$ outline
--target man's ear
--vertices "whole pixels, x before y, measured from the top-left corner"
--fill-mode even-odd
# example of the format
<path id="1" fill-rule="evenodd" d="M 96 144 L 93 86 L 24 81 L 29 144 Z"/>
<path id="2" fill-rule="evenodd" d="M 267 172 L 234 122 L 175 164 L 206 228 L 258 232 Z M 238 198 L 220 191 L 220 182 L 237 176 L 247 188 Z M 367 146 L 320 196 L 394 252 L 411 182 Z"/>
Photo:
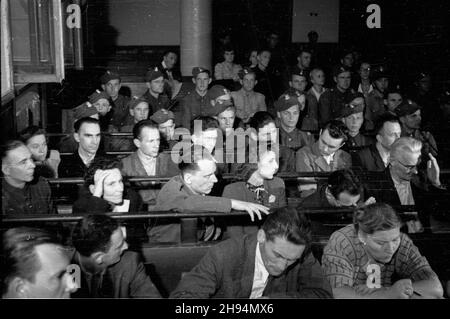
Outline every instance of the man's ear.
<path id="1" fill-rule="evenodd" d="M 210 77 L 208 83 L 209 85 L 212 81 L 212 79 Z"/>
<path id="2" fill-rule="evenodd" d="M 188 172 L 185 172 L 183 175 L 183 179 L 186 184 L 191 184 L 192 180 L 192 174 Z"/>
<path id="3" fill-rule="evenodd" d="M 130 108 L 129 111 L 130 114 L 133 118 L 134 116 L 134 109 Z"/>
<path id="4" fill-rule="evenodd" d="M 23 279 L 19 277 L 15 277 L 10 283 L 8 289 L 8 291 L 12 292 L 13 294 L 19 298 L 27 298 L 28 296 L 28 289 L 27 284 L 24 279 Z"/>
<path id="5" fill-rule="evenodd" d="M 258 83 L 258 80 L 255 79 L 255 87 Z"/>
<path id="6" fill-rule="evenodd" d="M 243 84 L 243 80 L 241 79 L 239 79 L 239 83 L 240 83 L 242 87 Z"/>
<path id="7" fill-rule="evenodd" d="M 381 138 L 380 134 L 376 134 L 376 138 L 377 142 L 381 143 Z"/>
<path id="8" fill-rule="evenodd" d="M 281 113 L 277 111 L 277 117 L 280 118 L 281 118 Z"/>
<path id="9" fill-rule="evenodd" d="M 337 82 L 337 77 L 335 76 L 334 75 L 333 79 L 336 84 Z"/>
<path id="10" fill-rule="evenodd" d="M 265 233 L 263 229 L 259 229 L 257 235 L 257 241 L 261 244 L 262 244 L 266 241 L 266 237 Z"/>
<path id="11" fill-rule="evenodd" d="M 76 132 L 73 133 L 74 139 L 77 140 L 75 141 L 79 143 L 80 142 L 80 138 L 78 133 Z"/>
<path id="12" fill-rule="evenodd" d="M 192 80 L 193 83 L 196 84 L 196 78 L 193 77 Z"/>
<path id="13" fill-rule="evenodd" d="M 103 91 L 106 91 L 106 85 L 105 84 L 101 84 L 101 87 Z"/>
<path id="14" fill-rule="evenodd" d="M 151 87 L 150 82 L 146 82 L 146 86 L 149 90 L 150 89 L 150 85 Z"/>
<path id="15" fill-rule="evenodd" d="M 90 258 L 98 265 L 99 265 L 103 264 L 104 260 L 104 256 L 105 254 L 106 253 L 98 251 L 100 252 L 95 252 L 91 254 Z"/>
<path id="16" fill-rule="evenodd" d="M 290 87 L 292 87 L 292 81 L 290 81 L 288 82 Z"/>
<path id="17" fill-rule="evenodd" d="M 8 175 L 9 175 L 9 165 L 5 164 L 7 163 L 2 163 L 2 171 L 5 176 Z"/>
<path id="18" fill-rule="evenodd" d="M 140 140 L 135 138 L 134 140 L 133 138 L 133 142 L 135 146 L 139 149 L 141 146 L 141 142 Z"/>
<path id="19" fill-rule="evenodd" d="M 216 103 L 216 101 L 214 100 L 210 100 L 211 106 L 213 106 L 214 107 Z"/>
<path id="20" fill-rule="evenodd" d="M 299 55 L 297 58 L 298 63 L 299 62 L 301 61 L 301 57 Z"/>
<path id="21" fill-rule="evenodd" d="M 89 185 L 89 187 L 88 187 L 91 194 L 94 194 L 95 186 L 96 185 Z"/>

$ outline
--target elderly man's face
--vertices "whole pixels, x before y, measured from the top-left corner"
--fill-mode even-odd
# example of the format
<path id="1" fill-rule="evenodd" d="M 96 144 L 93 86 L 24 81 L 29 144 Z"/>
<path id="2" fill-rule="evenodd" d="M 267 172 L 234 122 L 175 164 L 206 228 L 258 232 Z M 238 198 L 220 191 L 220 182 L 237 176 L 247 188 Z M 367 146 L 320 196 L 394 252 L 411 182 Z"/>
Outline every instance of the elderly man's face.
<path id="1" fill-rule="evenodd" d="M 408 152 L 400 154 L 395 158 L 390 157 L 390 163 L 392 167 L 392 174 L 401 180 L 406 181 L 410 181 L 415 174 L 417 174 L 417 167 L 421 154 L 420 152 L 414 153 Z"/>
<path id="2" fill-rule="evenodd" d="M 67 271 L 67 267 L 69 266 L 69 259 L 62 246 L 51 244 L 43 244 L 35 246 L 35 251 L 38 258 L 40 266 L 34 277 L 34 282 L 25 281 L 24 288 L 24 298 L 70 298 L 70 293 L 76 290 L 75 286 L 71 282 L 72 279 Z"/>
<path id="3" fill-rule="evenodd" d="M 35 166 L 34 162 L 32 158 L 32 154 L 26 146 L 20 146 L 8 152 L 5 160 L 2 164 L 2 169 L 4 174 L 13 180 L 20 183 L 25 182 L 29 182 L 33 180 Z"/>
<path id="4" fill-rule="evenodd" d="M 305 245 L 298 245 L 291 242 L 283 237 L 277 236 L 272 240 L 268 240 L 264 231 L 265 230 L 259 229 L 257 237 L 259 244 L 259 248 L 264 265 L 269 274 L 276 277 L 282 275 L 285 270 L 291 265 L 300 259 L 305 249 Z"/>

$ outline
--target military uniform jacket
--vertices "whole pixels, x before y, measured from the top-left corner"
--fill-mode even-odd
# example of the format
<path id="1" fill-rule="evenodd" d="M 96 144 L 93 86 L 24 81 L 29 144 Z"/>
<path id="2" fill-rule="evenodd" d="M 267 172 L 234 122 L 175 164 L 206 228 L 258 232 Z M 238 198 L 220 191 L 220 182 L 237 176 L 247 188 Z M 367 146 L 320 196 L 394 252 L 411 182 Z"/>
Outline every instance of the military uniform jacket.
<path id="1" fill-rule="evenodd" d="M 304 146 L 314 144 L 315 140 L 313 135 L 308 132 L 304 132 L 300 130 L 296 129 L 289 133 L 283 129 L 281 125 L 278 125 L 280 136 L 280 144 L 286 146 L 294 151 L 298 150 Z"/>
<path id="2" fill-rule="evenodd" d="M 353 90 L 349 89 L 343 93 L 335 87 L 329 90 L 328 90 L 321 95 L 319 102 L 319 126 L 323 127 L 325 123 L 333 119 L 336 119 L 340 117 L 346 100 L 350 98 L 348 97 L 353 94 Z"/>
<path id="3" fill-rule="evenodd" d="M 377 148 L 376 147 L 376 143 L 375 143 L 355 153 L 353 157 L 354 161 L 353 162 L 353 166 L 362 168 L 365 171 L 375 171 L 380 172 L 385 170 L 386 168 Z"/>
<path id="4" fill-rule="evenodd" d="M 179 102 L 179 113 L 175 114 L 175 121 L 177 126 L 181 126 L 190 129 L 192 120 L 199 116 L 211 116 L 214 111 L 210 101 L 210 98 L 208 93 L 203 97 L 199 95 L 195 89 L 187 93 L 187 95 Z"/>
<path id="5" fill-rule="evenodd" d="M 296 156 L 296 172 L 332 172 L 337 170 L 350 168 L 352 164 L 351 156 L 346 152 L 342 150 L 337 150 L 334 156 L 333 161 L 329 165 L 324 158 L 320 153 L 318 147 L 318 141 L 311 146 L 306 146 L 297 151 Z"/>
<path id="6" fill-rule="evenodd" d="M 314 93 L 312 92 L 312 88 L 310 88 L 305 95 L 306 99 L 306 113 L 302 120 L 301 125 L 301 130 L 312 131 L 319 131 L 319 121 L 318 117 L 319 109 L 319 102 L 316 97 Z M 324 94 L 325 92 L 321 93 Z"/>
<path id="7" fill-rule="evenodd" d="M 384 98 L 382 93 L 381 93 L 376 89 L 369 93 L 366 99 L 366 106 L 364 114 L 365 121 L 364 122 L 364 127 L 366 131 L 370 131 L 374 129 L 374 126 L 379 116 L 386 112 L 384 104 Z"/>
<path id="8" fill-rule="evenodd" d="M 157 99 L 147 90 L 142 97 L 148 101 L 149 105 L 149 116 L 161 109 L 168 109 L 170 102 L 169 98 L 165 95 L 163 94 L 159 94 Z"/>

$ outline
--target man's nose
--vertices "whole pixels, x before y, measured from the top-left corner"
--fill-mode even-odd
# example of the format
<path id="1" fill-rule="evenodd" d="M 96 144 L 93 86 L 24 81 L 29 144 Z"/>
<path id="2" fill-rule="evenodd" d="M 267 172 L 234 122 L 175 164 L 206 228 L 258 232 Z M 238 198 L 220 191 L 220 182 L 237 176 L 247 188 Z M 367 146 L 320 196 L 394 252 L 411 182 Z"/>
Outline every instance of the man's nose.
<path id="1" fill-rule="evenodd" d="M 36 167 L 35 162 L 31 159 L 29 159 L 28 163 L 29 161 L 29 167 L 34 169 Z"/>

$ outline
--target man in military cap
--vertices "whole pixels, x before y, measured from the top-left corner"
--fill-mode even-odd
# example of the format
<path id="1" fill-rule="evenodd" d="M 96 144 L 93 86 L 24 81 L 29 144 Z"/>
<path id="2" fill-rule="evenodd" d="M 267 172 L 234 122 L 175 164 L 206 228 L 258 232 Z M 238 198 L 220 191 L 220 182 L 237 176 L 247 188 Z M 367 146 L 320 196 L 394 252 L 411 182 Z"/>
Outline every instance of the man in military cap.
<path id="1" fill-rule="evenodd" d="M 341 114 L 346 101 L 348 101 L 353 91 L 350 87 L 351 83 L 351 71 L 347 68 L 341 65 L 338 65 L 333 70 L 333 78 L 336 84 L 336 87 L 330 89 L 330 90 L 323 93 L 320 98 L 319 109 L 319 126 L 322 127 L 329 121 L 333 119 L 337 119 Z"/>
<path id="2" fill-rule="evenodd" d="M 360 130 L 364 120 L 364 114 L 363 114 L 365 105 L 364 98 L 361 93 L 356 93 L 351 99 L 344 107 L 341 116 L 342 121 L 348 129 L 347 133 L 348 139 L 343 149 L 348 152 L 351 153 L 359 148 L 369 145 L 373 143 L 373 139 L 361 133 Z"/>
<path id="3" fill-rule="evenodd" d="M 89 103 L 97 109 L 99 115 L 99 119 L 101 131 L 108 131 L 108 130 L 112 124 L 111 120 L 112 118 L 111 110 L 111 106 L 109 102 L 109 96 L 106 92 L 97 90 L 89 96 Z"/>
<path id="4" fill-rule="evenodd" d="M 433 91 L 432 80 L 431 75 L 426 72 L 419 72 L 414 79 L 414 88 L 410 95 L 411 99 L 415 102 L 422 107 L 422 127 L 426 129 L 432 130 L 432 128 L 437 126 L 437 119 L 435 115 L 439 112 L 439 106 L 438 95 Z"/>
<path id="5" fill-rule="evenodd" d="M 173 146 L 180 140 L 176 137 L 178 136 L 175 132 L 175 123 L 174 121 L 175 117 L 173 112 L 165 109 L 161 109 L 156 112 L 149 118 L 158 125 L 158 129 L 160 133 L 161 139 L 161 149 L 167 149 L 171 150 Z"/>
<path id="6" fill-rule="evenodd" d="M 231 93 L 236 109 L 236 115 L 243 120 L 244 123 L 247 123 L 254 114 L 259 111 L 266 111 L 267 109 L 264 95 L 258 92 L 254 92 L 254 86 L 258 83 L 255 72 L 247 68 L 245 68 L 238 73 L 242 87 L 240 90 L 232 92 Z"/>
<path id="7" fill-rule="evenodd" d="M 374 90 L 368 94 L 366 101 L 365 120 L 364 127 L 366 131 L 373 131 L 375 123 L 381 114 L 385 113 L 385 102 L 386 92 L 388 88 L 389 84 L 389 78 L 390 76 L 387 72 L 387 68 L 383 66 L 379 66 L 374 68 L 371 74 L 372 83 Z"/>
<path id="8" fill-rule="evenodd" d="M 396 113 L 400 120 L 402 128 L 402 132 L 401 137 L 405 136 L 412 137 L 422 142 L 422 155 L 427 156 L 428 153 L 430 153 L 435 157 L 437 157 L 438 153 L 437 145 L 433 135 L 429 132 L 421 129 L 421 107 L 415 102 L 407 98 L 403 103 L 396 108 Z"/>
<path id="9" fill-rule="evenodd" d="M 187 93 L 187 94 L 184 98 L 180 100 L 179 107 L 179 111 L 176 115 L 175 121 L 177 125 L 185 128 L 190 129 L 192 120 L 198 116 L 207 116 L 211 107 L 209 95 L 207 97 L 208 87 L 211 82 L 211 78 L 210 71 L 202 67 L 193 67 L 192 72 L 193 77 L 192 80 L 195 85 L 195 89 Z"/>
<path id="10" fill-rule="evenodd" d="M 289 88 L 282 95 L 286 94 L 293 95 L 297 93 L 304 94 L 307 86 L 308 84 L 308 78 L 309 76 L 308 71 L 304 70 L 295 70 L 290 74 L 290 78 L 288 84 L 289 84 Z"/>
<path id="11" fill-rule="evenodd" d="M 286 94 L 282 95 L 274 104 L 278 119 L 276 124 L 279 128 L 280 144 L 288 147 L 295 152 L 305 145 L 311 145 L 315 142 L 314 137 L 311 133 L 302 131 L 296 128 L 300 113 L 305 107 L 305 95 L 297 92 L 292 95 Z"/>
<path id="12" fill-rule="evenodd" d="M 128 113 L 127 106 L 129 98 L 123 95 L 119 94 L 121 86 L 121 79 L 119 74 L 108 70 L 100 78 L 101 82 L 101 86 L 103 90 L 109 97 L 109 103 L 111 106 L 110 117 L 111 115 L 111 122 L 114 126 L 118 127 L 122 126 L 125 119 Z"/>
<path id="13" fill-rule="evenodd" d="M 293 86 L 289 83 L 290 81 L 294 82 L 294 81 L 291 77 L 291 75 L 296 74 L 300 74 L 308 76 L 309 70 L 310 72 L 311 59 L 312 55 L 310 49 L 307 47 L 301 47 L 297 56 L 297 64 L 291 67 L 287 68 L 287 69 L 284 75 L 284 84 L 285 88 L 287 87 L 291 87 Z M 304 89 L 300 91 L 303 93 Z M 306 80 L 306 85 L 307 83 L 307 78 Z"/>
<path id="14" fill-rule="evenodd" d="M 164 75 L 158 67 L 156 67 L 149 70 L 146 75 L 146 84 L 148 89 L 142 97 L 146 99 L 149 105 L 149 114 L 152 114 L 160 109 L 167 109 L 169 105 L 169 98 L 163 93 L 164 89 Z"/>

